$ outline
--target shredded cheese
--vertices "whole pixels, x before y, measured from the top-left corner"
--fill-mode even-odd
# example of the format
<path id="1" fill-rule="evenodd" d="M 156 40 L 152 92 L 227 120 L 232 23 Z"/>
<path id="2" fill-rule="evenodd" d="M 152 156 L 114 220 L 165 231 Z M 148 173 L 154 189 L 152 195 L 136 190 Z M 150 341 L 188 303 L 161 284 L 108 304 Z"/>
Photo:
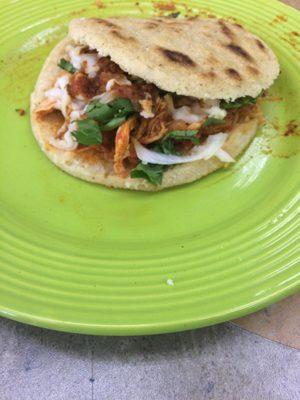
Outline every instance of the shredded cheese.
<path id="1" fill-rule="evenodd" d="M 204 116 L 202 115 L 193 113 L 190 107 L 187 106 L 183 106 L 179 108 L 173 110 L 172 115 L 174 120 L 182 120 L 189 124 L 202 121 L 204 118 Z"/>

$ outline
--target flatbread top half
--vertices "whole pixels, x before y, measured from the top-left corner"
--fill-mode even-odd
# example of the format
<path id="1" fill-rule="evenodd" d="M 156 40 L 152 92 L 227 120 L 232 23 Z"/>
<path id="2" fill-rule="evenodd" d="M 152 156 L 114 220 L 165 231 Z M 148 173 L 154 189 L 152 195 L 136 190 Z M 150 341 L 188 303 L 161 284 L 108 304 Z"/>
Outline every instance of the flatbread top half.
<path id="1" fill-rule="evenodd" d="M 219 19 L 202 19 L 198 18 L 184 19 L 159 18 L 146 20 L 127 17 L 106 19 L 88 18 L 75 19 L 71 22 L 69 28 L 69 36 L 77 43 L 97 49 L 100 55 L 105 56 L 109 55 L 122 69 L 147 81 L 155 84 L 161 89 L 182 95 L 191 96 L 203 99 L 221 99 L 232 100 L 247 95 L 255 97 L 264 89 L 268 88 L 279 74 L 279 65 L 275 54 L 260 38 L 245 30 L 242 26 Z"/>

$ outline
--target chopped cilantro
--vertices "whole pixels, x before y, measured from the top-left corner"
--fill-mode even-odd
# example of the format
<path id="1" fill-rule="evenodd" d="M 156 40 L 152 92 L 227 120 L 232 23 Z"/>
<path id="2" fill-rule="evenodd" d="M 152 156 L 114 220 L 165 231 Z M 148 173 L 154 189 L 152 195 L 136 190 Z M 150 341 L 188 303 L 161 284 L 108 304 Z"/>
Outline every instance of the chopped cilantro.
<path id="1" fill-rule="evenodd" d="M 212 117 L 210 117 L 205 120 L 207 121 L 205 121 L 203 126 L 206 127 L 213 125 L 217 125 L 222 124 L 224 123 L 224 119 L 220 119 Z"/>
<path id="2" fill-rule="evenodd" d="M 79 120 L 77 121 L 77 125 L 78 127 L 76 131 L 72 132 L 72 136 L 76 137 L 77 142 L 84 145 L 88 145 L 101 144 L 102 142 L 102 136 L 100 128 L 96 121 L 90 119 L 87 119 L 83 120 Z"/>
<path id="3" fill-rule="evenodd" d="M 236 100 L 232 102 L 228 102 L 224 100 L 221 100 L 220 104 L 220 108 L 227 110 L 235 108 L 239 108 L 247 105 L 254 104 L 256 103 L 259 96 L 258 96 L 255 98 L 254 98 L 250 96 L 246 96 L 238 98 Z"/>
<path id="4" fill-rule="evenodd" d="M 61 58 L 58 64 L 59 67 L 73 74 L 74 73 L 77 71 L 75 67 L 70 62 L 63 58 Z"/>
<path id="5" fill-rule="evenodd" d="M 88 118 L 96 120 L 100 122 L 101 130 L 108 131 L 116 128 L 124 122 L 126 118 L 133 114 L 135 110 L 130 100 L 123 98 L 118 98 L 113 101 L 107 104 L 103 104 L 98 100 L 94 100 L 90 102 L 87 108 L 87 112 Z"/>
<path id="6" fill-rule="evenodd" d="M 126 120 L 126 119 L 125 115 L 124 117 L 117 117 L 112 119 L 104 125 L 100 128 L 104 131 L 109 131 L 118 127 Z"/>
<path id="7" fill-rule="evenodd" d="M 123 98 L 119 97 L 121 98 L 118 98 L 109 103 L 109 106 L 112 107 L 115 112 L 115 117 L 127 116 L 135 112 L 135 110 L 133 106 L 131 101 L 129 99 Z"/>
<path id="8" fill-rule="evenodd" d="M 177 18 L 180 14 L 179 10 L 178 12 L 174 12 L 169 14 L 168 17 L 173 18 Z"/>
<path id="9" fill-rule="evenodd" d="M 89 103 L 86 110 L 88 117 L 88 118 L 103 122 L 104 123 L 110 120 L 114 116 L 114 112 L 112 108 L 107 104 L 99 103 L 101 102 L 97 100 L 93 100 L 93 101 Z"/>
<path id="10" fill-rule="evenodd" d="M 196 144 L 199 144 L 199 139 L 194 136 L 198 133 L 198 130 L 191 130 L 181 131 L 177 130 L 179 131 L 173 131 L 169 132 L 166 136 L 163 137 L 163 139 L 156 143 L 152 149 L 155 151 L 166 154 L 181 155 L 181 154 L 175 147 L 175 142 L 178 141 L 183 140 L 187 140 L 191 141 Z"/>
<path id="11" fill-rule="evenodd" d="M 165 141 L 170 139 L 177 140 L 187 140 L 191 141 L 196 144 L 199 144 L 199 139 L 194 136 L 198 133 L 198 130 L 176 130 L 168 133 L 162 140 Z"/>
<path id="12" fill-rule="evenodd" d="M 151 183 L 155 185 L 157 185 L 161 184 L 162 180 L 163 173 L 167 166 L 155 164 L 147 164 L 139 163 L 131 172 L 131 178 L 142 178 L 147 180 Z"/>

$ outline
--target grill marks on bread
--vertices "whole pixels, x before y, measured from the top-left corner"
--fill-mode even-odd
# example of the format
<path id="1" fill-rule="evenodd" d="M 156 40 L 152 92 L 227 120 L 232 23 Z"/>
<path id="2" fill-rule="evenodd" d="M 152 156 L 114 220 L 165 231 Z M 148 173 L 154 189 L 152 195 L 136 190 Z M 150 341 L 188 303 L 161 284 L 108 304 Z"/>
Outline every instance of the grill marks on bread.
<path id="1" fill-rule="evenodd" d="M 219 21 L 218 22 L 220 27 L 223 34 L 228 37 L 228 38 L 233 39 L 235 38 L 235 34 L 228 26 L 225 22 L 226 21 L 221 20 Z"/>
<path id="2" fill-rule="evenodd" d="M 259 38 L 249 32 L 240 25 L 223 19 L 181 18 L 175 19 L 162 17 L 147 19 L 127 18 L 93 19 L 81 19 L 70 22 L 70 37 L 76 42 L 85 45 L 90 43 L 103 55 L 111 55 L 113 60 L 129 73 L 154 83 L 163 90 L 175 92 L 179 94 L 202 98 L 219 98 L 232 99 L 248 95 L 255 97 L 261 89 L 267 88 L 278 74 L 279 68 L 276 58 L 267 45 Z"/>
<path id="3" fill-rule="evenodd" d="M 250 62 L 254 62 L 254 60 L 252 56 L 244 49 L 240 46 L 232 42 L 232 43 L 225 45 L 226 48 L 235 54 L 244 59 L 249 61 Z"/>
<path id="4" fill-rule="evenodd" d="M 165 58 L 169 61 L 170 61 L 179 65 L 192 67 L 196 66 L 196 63 L 188 56 L 187 55 L 180 52 L 167 49 L 162 47 L 158 47 L 158 49 L 164 57 Z"/>
<path id="5" fill-rule="evenodd" d="M 239 72 L 232 68 L 227 68 L 225 71 L 228 76 L 233 79 L 238 81 L 242 81 L 242 78 Z"/>

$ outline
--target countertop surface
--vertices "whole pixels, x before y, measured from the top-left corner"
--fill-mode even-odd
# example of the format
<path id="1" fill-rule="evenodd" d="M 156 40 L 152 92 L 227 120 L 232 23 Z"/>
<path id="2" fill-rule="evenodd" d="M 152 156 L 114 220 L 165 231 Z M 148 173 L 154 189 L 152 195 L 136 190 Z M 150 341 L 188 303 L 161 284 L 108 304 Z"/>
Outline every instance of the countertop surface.
<path id="1" fill-rule="evenodd" d="M 165 335 L 133 337 L 99 337 L 61 333 L 24 325 L 4 318 L 0 319 L 0 400 L 178 400 L 293 400 L 300 399 L 300 353 L 295 347 L 299 345 L 299 296 L 280 305 L 237 321 L 243 327 L 280 342 L 279 343 L 249 332 L 230 322 L 212 327 L 181 333 Z M 286 0 L 285 2 L 300 9 L 300 0 Z"/>

